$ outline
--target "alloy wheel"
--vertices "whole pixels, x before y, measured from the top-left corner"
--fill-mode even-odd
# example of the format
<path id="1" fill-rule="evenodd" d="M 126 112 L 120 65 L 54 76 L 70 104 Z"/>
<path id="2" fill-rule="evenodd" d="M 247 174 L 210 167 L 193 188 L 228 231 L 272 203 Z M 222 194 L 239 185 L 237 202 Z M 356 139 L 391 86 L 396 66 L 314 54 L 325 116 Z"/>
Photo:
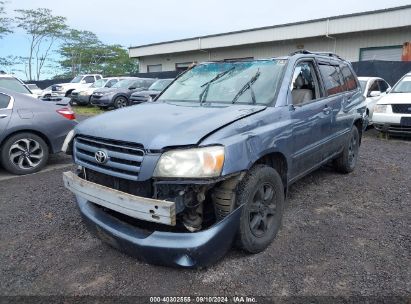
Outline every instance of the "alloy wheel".
<path id="1" fill-rule="evenodd" d="M 12 144 L 9 150 L 9 161 L 19 168 L 23 170 L 28 170 L 37 167 L 41 162 L 44 155 L 43 150 L 40 144 L 36 140 L 28 138 L 24 138 L 18 140 Z"/>
<path id="2" fill-rule="evenodd" d="M 264 183 L 257 188 L 254 194 L 253 199 L 249 207 L 249 226 L 251 231 L 254 236 L 259 237 L 263 237 L 268 230 L 269 232 L 273 224 L 273 220 L 276 213 L 276 208 L 274 187 L 268 183 Z"/>

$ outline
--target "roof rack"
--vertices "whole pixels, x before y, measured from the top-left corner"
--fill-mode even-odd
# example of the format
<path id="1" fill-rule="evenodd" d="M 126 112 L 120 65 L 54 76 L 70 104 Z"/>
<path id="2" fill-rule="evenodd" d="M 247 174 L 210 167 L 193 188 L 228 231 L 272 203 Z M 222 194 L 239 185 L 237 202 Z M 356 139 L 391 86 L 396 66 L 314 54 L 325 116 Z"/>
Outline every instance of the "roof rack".
<path id="1" fill-rule="evenodd" d="M 290 56 L 298 54 L 310 54 L 326 56 L 333 57 L 343 60 L 340 56 L 334 53 L 330 52 L 313 52 L 306 50 L 297 50 L 297 51 L 290 53 Z"/>

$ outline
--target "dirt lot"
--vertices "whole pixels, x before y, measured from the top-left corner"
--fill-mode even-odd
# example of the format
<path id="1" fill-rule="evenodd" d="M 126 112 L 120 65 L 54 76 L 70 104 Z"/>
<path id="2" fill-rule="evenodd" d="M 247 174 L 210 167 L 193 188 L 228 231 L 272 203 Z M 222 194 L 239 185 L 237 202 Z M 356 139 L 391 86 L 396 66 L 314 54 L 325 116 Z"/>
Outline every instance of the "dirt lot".
<path id="1" fill-rule="evenodd" d="M 221 262 L 211 268 L 200 270 L 173 269 L 145 264 L 110 248 L 88 233 L 81 221 L 71 194 L 64 189 L 61 176 L 65 169 L 59 168 L 35 175 L 8 179 L 0 181 L 0 295 L 9 295 L 216 295 L 268 295 L 285 296 L 298 295 L 311 296 L 324 295 L 411 296 L 410 254 L 411 250 L 411 140 L 382 140 L 371 132 L 363 140 L 359 164 L 355 172 L 348 175 L 338 174 L 326 167 L 313 173 L 291 187 L 289 201 L 281 231 L 275 241 L 264 253 L 250 256 L 233 249 Z"/>

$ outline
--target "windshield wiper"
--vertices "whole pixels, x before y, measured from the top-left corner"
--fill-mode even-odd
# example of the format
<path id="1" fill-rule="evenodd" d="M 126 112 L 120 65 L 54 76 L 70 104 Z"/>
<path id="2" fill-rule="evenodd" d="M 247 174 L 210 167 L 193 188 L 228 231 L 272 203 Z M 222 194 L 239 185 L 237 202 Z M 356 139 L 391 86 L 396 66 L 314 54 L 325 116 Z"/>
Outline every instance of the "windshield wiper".
<path id="1" fill-rule="evenodd" d="M 209 81 L 201 85 L 201 87 L 204 87 L 205 85 L 205 89 L 200 93 L 199 98 L 200 104 L 201 104 L 205 101 L 208 94 L 208 91 L 211 84 L 229 73 L 235 69 L 235 66 L 234 66 L 229 69 L 225 71 L 219 73 L 213 78 Z"/>
<path id="2" fill-rule="evenodd" d="M 232 104 L 233 104 L 238 100 L 241 95 L 249 89 L 250 89 L 252 99 L 253 103 L 251 104 L 256 104 L 256 100 L 254 92 L 252 88 L 253 83 L 258 79 L 261 73 L 260 74 L 259 68 L 256 73 L 241 89 L 232 100 Z"/>

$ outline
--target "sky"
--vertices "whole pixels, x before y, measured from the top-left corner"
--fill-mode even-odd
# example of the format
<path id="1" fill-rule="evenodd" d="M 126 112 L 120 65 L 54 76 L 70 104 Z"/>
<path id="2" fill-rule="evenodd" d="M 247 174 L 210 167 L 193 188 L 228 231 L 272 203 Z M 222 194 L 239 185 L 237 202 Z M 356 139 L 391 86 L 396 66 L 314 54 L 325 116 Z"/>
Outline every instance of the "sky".
<path id="1" fill-rule="evenodd" d="M 68 25 L 73 28 L 92 31 L 105 43 L 112 44 L 120 44 L 126 47 L 217 33 L 307 20 L 386 8 L 411 4 L 411 0 L 346 0 L 342 1 L 320 0 L 302 0 L 286 1 L 252 0 L 158 0 L 143 1 L 135 0 L 117 0 L 113 1 L 95 0 L 6 0 L 6 10 L 12 18 L 14 9 L 26 8 L 50 8 L 54 14 L 66 17 Z M 22 32 L 16 30 L 13 34 L 7 36 L 0 41 L 0 58 L 9 55 L 26 56 L 28 52 L 28 40 Z"/>

